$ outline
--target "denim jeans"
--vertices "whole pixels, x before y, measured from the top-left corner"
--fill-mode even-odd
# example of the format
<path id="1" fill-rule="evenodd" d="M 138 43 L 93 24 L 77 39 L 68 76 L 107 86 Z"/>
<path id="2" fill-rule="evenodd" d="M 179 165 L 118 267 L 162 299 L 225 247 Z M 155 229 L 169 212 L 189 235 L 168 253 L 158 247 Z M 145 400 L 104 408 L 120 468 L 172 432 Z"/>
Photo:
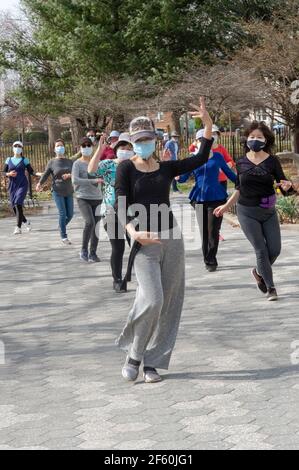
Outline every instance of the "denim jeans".
<path id="1" fill-rule="evenodd" d="M 74 203 L 72 195 L 67 197 L 61 196 L 55 191 L 53 191 L 52 196 L 56 204 L 59 214 L 59 224 L 61 237 L 62 239 L 67 238 L 66 227 L 73 218 L 74 210 Z"/>

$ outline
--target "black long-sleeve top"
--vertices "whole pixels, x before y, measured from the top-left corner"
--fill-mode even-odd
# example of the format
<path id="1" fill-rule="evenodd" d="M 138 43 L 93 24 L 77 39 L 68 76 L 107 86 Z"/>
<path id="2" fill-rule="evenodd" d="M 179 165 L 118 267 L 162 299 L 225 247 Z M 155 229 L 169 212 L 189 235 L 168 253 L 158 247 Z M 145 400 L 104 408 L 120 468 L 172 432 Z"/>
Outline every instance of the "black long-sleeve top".
<path id="1" fill-rule="evenodd" d="M 275 180 L 278 184 L 282 180 L 287 180 L 279 160 L 276 156 L 271 155 L 258 165 L 251 162 L 246 156 L 240 159 L 237 163 L 237 174 L 236 189 L 240 191 L 239 204 L 247 206 L 259 206 L 261 203 L 261 199 L 275 194 L 275 190 L 274 186 Z M 289 195 L 295 193 L 292 187 L 290 190 L 286 192 L 280 189 L 284 195 Z"/>
<path id="2" fill-rule="evenodd" d="M 137 169 L 131 160 L 127 160 L 118 165 L 116 176 L 115 190 L 116 190 L 116 208 L 120 221 L 124 225 L 137 217 L 138 223 L 137 230 L 155 231 L 160 232 L 163 230 L 172 229 L 175 225 L 173 213 L 170 208 L 170 198 L 169 198 L 171 183 L 176 176 L 192 171 L 206 163 L 208 160 L 213 140 L 205 139 L 204 137 L 199 151 L 196 155 L 183 160 L 169 161 L 161 162 L 158 170 L 151 172 L 143 172 Z M 142 205 L 143 210 L 139 211 L 135 204 Z M 158 214 L 157 207 L 161 208 Z"/>

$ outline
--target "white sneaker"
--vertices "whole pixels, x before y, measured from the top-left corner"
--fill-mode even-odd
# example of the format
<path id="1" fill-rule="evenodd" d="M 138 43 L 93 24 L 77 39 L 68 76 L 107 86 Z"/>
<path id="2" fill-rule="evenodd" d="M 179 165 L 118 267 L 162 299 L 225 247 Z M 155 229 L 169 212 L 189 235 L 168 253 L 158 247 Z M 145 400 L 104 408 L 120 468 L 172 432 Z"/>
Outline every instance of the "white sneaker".
<path id="1" fill-rule="evenodd" d="M 32 227 L 30 221 L 28 221 L 25 223 L 26 229 L 29 233 L 30 232 L 32 231 Z"/>
<path id="2" fill-rule="evenodd" d="M 18 235 L 22 233 L 21 228 L 17 227 L 16 227 L 14 231 L 14 235 Z"/>
<path id="3" fill-rule="evenodd" d="M 67 245 L 71 245 L 71 243 L 69 239 L 67 238 L 63 238 L 62 241 L 63 244 Z"/>

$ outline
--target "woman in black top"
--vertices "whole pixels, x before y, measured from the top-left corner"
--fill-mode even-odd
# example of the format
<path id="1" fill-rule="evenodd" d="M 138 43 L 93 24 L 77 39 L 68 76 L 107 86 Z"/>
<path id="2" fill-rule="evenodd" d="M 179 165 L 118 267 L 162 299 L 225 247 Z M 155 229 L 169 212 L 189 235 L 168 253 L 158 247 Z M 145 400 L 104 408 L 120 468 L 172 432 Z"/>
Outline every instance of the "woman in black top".
<path id="1" fill-rule="evenodd" d="M 172 182 L 176 176 L 194 170 L 208 161 L 212 140 L 212 122 L 202 98 L 198 114 L 205 126 L 203 143 L 197 155 L 181 161 L 167 161 L 159 163 L 153 158 L 156 142 L 155 127 L 148 117 L 140 117 L 133 120 L 130 125 L 130 134 L 135 156 L 118 166 L 116 180 L 116 208 L 119 217 L 129 234 L 141 247 L 136 256 L 134 266 L 138 287 L 134 304 L 125 327 L 117 342 L 128 354 L 122 373 L 125 379 L 133 381 L 137 379 L 141 360 L 144 364 L 144 378 L 146 382 L 156 382 L 162 379 L 155 368 L 167 369 L 176 338 L 183 304 L 184 292 L 184 247 L 181 234 L 170 207 L 169 195 Z"/>
<path id="2" fill-rule="evenodd" d="M 245 134 L 247 138 L 246 147 L 247 152 L 246 156 L 240 159 L 237 164 L 237 175 L 236 190 L 226 204 L 217 208 L 214 213 L 219 217 L 238 201 L 237 211 L 240 224 L 243 231 L 255 250 L 257 261 L 257 268 L 251 270 L 260 291 L 267 295 L 268 300 L 277 300 L 277 294 L 273 279 L 272 266 L 279 255 L 281 250 L 281 242 L 280 225 L 275 206 L 276 202 L 276 188 L 279 187 L 283 195 L 290 195 L 293 191 L 292 184 L 285 176 L 278 158 L 270 153 L 275 140 L 273 133 L 264 123 L 253 122 Z"/>

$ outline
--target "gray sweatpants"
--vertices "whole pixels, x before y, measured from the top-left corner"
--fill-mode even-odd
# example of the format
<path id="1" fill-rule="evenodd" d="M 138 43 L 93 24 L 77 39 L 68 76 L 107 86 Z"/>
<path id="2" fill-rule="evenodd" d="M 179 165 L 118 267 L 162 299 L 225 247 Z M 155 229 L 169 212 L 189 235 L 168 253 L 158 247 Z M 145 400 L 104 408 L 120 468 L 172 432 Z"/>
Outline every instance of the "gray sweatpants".
<path id="1" fill-rule="evenodd" d="M 254 207 L 249 207 L 239 204 L 237 206 L 237 214 L 242 229 L 245 235 L 255 250 L 257 262 L 257 271 L 263 278 L 268 289 L 274 286 L 272 266 L 278 257 L 281 251 L 281 237 L 280 226 L 278 216 L 275 208 L 265 209 L 258 206 Z"/>
<path id="2" fill-rule="evenodd" d="M 132 359 L 144 362 L 144 366 L 157 368 L 168 369 L 171 356 L 176 340 L 184 299 L 185 277 L 185 263 L 183 238 L 162 240 L 162 245 L 142 246 L 135 259 L 134 268 L 138 284 L 134 305 L 129 314 L 127 323 L 116 343 L 122 349 L 126 351 Z"/>

